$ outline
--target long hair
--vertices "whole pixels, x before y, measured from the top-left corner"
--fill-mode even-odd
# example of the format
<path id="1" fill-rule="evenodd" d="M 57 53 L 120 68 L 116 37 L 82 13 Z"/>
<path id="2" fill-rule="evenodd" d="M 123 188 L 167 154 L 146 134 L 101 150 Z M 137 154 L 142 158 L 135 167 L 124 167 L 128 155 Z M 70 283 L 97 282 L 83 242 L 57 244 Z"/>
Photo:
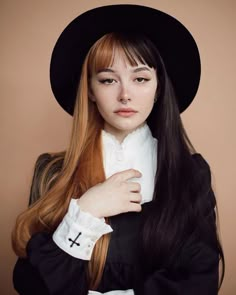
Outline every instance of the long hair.
<path id="1" fill-rule="evenodd" d="M 58 156 L 58 162 L 63 158 L 62 170 L 51 176 L 48 172 L 53 163 L 49 163 L 39 181 L 41 189 L 41 198 L 18 217 L 13 234 L 13 247 L 17 255 L 25 257 L 25 246 L 34 232 L 44 231 L 53 232 L 66 214 L 71 197 L 78 198 L 88 189 L 98 183 L 105 181 L 105 176 L 102 158 L 101 133 L 104 123 L 94 103 L 89 98 L 89 81 L 92 74 L 102 68 L 112 65 L 114 57 L 115 50 L 119 50 L 124 54 L 131 65 L 136 65 L 140 62 L 156 69 L 159 84 L 157 91 L 158 100 L 147 120 L 149 126 L 154 137 L 158 139 L 159 145 L 157 158 L 158 162 L 152 208 L 143 225 L 142 234 L 141 250 L 146 260 L 147 271 L 152 271 L 155 264 L 167 268 L 173 265 L 174 259 L 178 254 L 185 237 L 196 231 L 205 237 L 204 230 L 210 228 L 211 235 L 206 238 L 208 244 L 219 252 L 224 266 L 223 252 L 220 243 L 214 234 L 216 230 L 214 222 L 208 220 L 203 198 L 210 190 L 210 181 L 203 175 L 198 175 L 199 169 L 192 156 L 195 151 L 183 127 L 180 116 L 176 97 L 170 80 L 161 57 L 155 46 L 145 36 L 113 33 L 104 36 L 93 45 L 86 57 L 83 66 L 76 99 L 71 137 L 69 146 L 65 153 Z M 96 289 L 101 279 L 106 259 L 109 243 L 109 234 L 99 239 L 95 246 L 92 257 L 88 265 L 88 277 L 90 289 Z M 213 204 L 215 201 L 214 193 L 212 193 Z M 105 222 L 110 223 L 107 217 Z"/>

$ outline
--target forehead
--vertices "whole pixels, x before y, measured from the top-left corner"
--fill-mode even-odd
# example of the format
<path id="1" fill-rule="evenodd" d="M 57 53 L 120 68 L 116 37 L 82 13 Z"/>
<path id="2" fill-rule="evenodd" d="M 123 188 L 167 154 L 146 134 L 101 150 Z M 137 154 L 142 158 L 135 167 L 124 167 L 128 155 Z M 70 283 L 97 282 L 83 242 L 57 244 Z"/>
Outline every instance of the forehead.
<path id="1" fill-rule="evenodd" d="M 132 67 L 136 67 L 140 65 L 147 65 L 144 61 L 140 61 L 137 56 L 136 57 L 133 53 L 132 58 L 132 59 L 127 56 L 123 49 L 117 48 L 119 49 L 115 49 L 113 53 L 112 58 L 110 61 L 109 67 L 122 66 L 127 67 L 125 68 Z"/>
<path id="2" fill-rule="evenodd" d="M 106 52 L 105 51 L 101 51 L 97 53 L 91 61 L 90 66 L 90 71 L 89 69 L 90 74 L 100 72 L 108 68 L 130 68 L 137 67 L 141 65 L 144 65 L 148 67 L 148 65 L 137 56 L 134 52 L 130 52 L 126 51 L 122 48 L 113 48 L 113 50 L 110 50 Z"/>
<path id="3" fill-rule="evenodd" d="M 97 41 L 92 47 L 89 52 L 88 57 L 88 75 L 90 76 L 94 73 L 98 72 L 105 68 L 113 67 L 118 60 L 124 62 L 128 66 L 136 66 L 143 65 L 151 67 L 156 68 L 154 59 L 148 47 L 144 46 L 140 43 L 133 43 L 126 40 L 126 41 L 115 38 L 109 35 L 106 35 Z"/>

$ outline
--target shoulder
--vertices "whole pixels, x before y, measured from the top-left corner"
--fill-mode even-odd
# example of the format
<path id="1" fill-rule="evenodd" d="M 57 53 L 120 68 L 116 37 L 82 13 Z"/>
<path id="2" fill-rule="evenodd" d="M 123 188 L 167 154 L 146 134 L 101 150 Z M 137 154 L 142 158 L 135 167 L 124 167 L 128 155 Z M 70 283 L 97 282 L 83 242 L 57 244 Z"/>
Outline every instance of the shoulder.
<path id="1" fill-rule="evenodd" d="M 64 159 L 64 152 L 60 152 L 62 153 L 57 153 L 53 154 L 45 153 L 39 155 L 35 163 L 34 168 L 31 187 L 30 191 L 29 204 L 30 205 L 39 199 L 42 193 L 41 191 L 42 187 L 41 184 L 53 183 L 52 179 L 55 179 L 56 175 L 61 171 Z"/>
<path id="2" fill-rule="evenodd" d="M 195 162 L 196 163 L 200 166 L 198 167 L 205 168 L 209 168 L 209 165 L 204 157 L 199 153 L 194 153 L 193 155 L 192 153 L 192 158 Z"/>
<path id="3" fill-rule="evenodd" d="M 62 167 L 64 158 L 64 153 L 51 154 L 47 153 L 44 153 L 37 157 L 37 159 L 34 167 L 33 180 L 38 179 L 42 177 L 45 174 L 49 176 L 54 174 L 60 171 Z"/>
<path id="4" fill-rule="evenodd" d="M 52 172 L 55 171 L 60 170 L 62 167 L 64 159 L 64 153 L 56 153 L 54 154 L 44 153 L 37 157 L 34 169 L 34 173 L 40 174 L 41 173 L 42 173 L 47 169 Z"/>
<path id="5" fill-rule="evenodd" d="M 52 157 L 49 153 L 44 153 L 40 155 L 39 155 L 36 161 L 34 168 L 34 174 L 35 172 L 40 173 L 44 170 L 47 165 L 51 161 Z"/>
<path id="6" fill-rule="evenodd" d="M 201 174 L 199 175 L 205 175 L 203 176 L 208 178 L 207 179 L 210 183 L 211 179 L 211 170 L 209 165 L 205 158 L 199 153 L 196 153 L 192 155 L 192 159 L 196 170 Z"/>
<path id="7" fill-rule="evenodd" d="M 215 194 L 212 188 L 211 168 L 206 160 L 201 154 L 197 153 L 192 155 L 192 158 L 194 163 L 195 169 L 194 168 L 195 173 L 194 178 L 195 187 L 197 187 L 198 191 L 198 200 L 203 202 L 203 203 L 208 205 L 204 207 L 208 213 L 212 208 L 214 209 L 216 205 L 216 199 Z"/>

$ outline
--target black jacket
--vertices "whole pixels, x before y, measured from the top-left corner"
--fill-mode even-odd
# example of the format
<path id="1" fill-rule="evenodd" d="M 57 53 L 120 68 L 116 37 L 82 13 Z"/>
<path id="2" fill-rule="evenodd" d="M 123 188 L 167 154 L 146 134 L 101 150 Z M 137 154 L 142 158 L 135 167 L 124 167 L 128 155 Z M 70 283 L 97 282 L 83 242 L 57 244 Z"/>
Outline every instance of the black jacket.
<path id="1" fill-rule="evenodd" d="M 170 294 L 177 295 L 216 295 L 218 288 L 218 272 L 219 254 L 203 242 L 192 235 L 185 241 L 176 261 L 173 269 L 162 269 L 157 266 L 154 272 L 147 276 L 143 271 L 138 249 L 140 228 L 143 216 L 149 212 L 152 202 L 142 205 L 142 213 L 136 213 L 132 212 L 118 215 L 110 218 L 110 224 L 113 229 L 103 276 L 99 287 L 97 291 L 104 292 L 112 290 L 119 290 L 134 289 L 135 295 L 166 295 Z M 86 277 L 86 267 L 88 262 L 72 257 L 59 248 L 53 241 L 50 234 L 41 232 L 34 235 L 29 242 L 27 246 L 27 259 L 19 258 L 14 269 L 13 279 L 15 288 L 21 295 L 46 295 L 50 294 L 67 295 L 85 295 L 88 291 L 88 285 Z M 42 169 L 51 159 L 47 153 L 39 158 L 37 163 L 35 173 L 41 173 Z M 213 198 L 212 205 L 212 216 L 215 216 L 214 211 L 214 196 L 211 191 L 208 198 Z M 198 153 L 195 157 L 197 161 L 204 162 L 203 158 Z M 31 203 L 38 197 L 31 194 Z"/>

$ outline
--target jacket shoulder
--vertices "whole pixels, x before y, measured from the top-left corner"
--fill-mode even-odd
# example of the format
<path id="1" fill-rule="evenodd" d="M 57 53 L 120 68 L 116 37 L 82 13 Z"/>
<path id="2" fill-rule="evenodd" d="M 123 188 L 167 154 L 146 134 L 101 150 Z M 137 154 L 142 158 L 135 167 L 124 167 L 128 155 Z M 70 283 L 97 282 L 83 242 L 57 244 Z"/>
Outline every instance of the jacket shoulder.
<path id="1" fill-rule="evenodd" d="M 43 177 L 45 177 L 45 173 L 46 171 L 47 178 L 53 177 L 56 173 L 60 172 L 60 171 L 62 167 L 64 158 L 63 153 L 54 154 L 44 153 L 40 155 L 39 155 L 34 166 L 34 168 L 31 186 L 30 191 L 29 201 L 29 205 L 31 205 L 38 200 L 41 196 L 41 189 L 40 184 L 43 180 Z"/>

